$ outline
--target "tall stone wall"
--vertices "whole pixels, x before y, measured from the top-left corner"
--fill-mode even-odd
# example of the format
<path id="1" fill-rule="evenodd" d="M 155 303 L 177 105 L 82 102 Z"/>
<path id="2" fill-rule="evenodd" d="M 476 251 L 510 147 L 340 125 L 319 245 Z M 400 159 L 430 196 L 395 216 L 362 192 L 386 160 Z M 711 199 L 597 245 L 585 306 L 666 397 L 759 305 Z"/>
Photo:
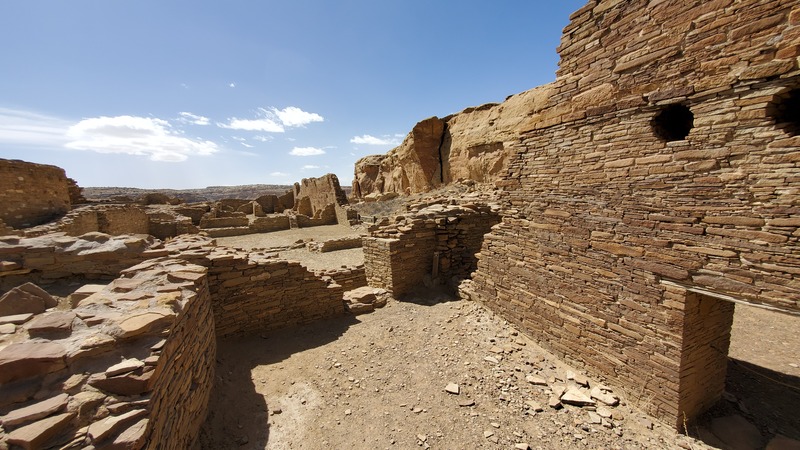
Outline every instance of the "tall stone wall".
<path id="1" fill-rule="evenodd" d="M 35 226 L 50 221 L 66 214 L 71 209 L 70 196 L 71 185 L 63 169 L 54 166 L 37 164 L 16 160 L 0 159 L 0 219 L 7 225 L 13 228 L 25 228 Z"/>
<path id="2" fill-rule="evenodd" d="M 519 145 L 514 147 L 501 186 L 504 218 L 485 239 L 470 294 L 521 327 L 554 352 L 640 394 L 653 414 L 676 425 L 689 421 L 720 396 L 724 375 L 690 378 L 686 362 L 702 354 L 728 331 L 714 319 L 693 316 L 694 292 L 800 312 L 800 202 L 800 175 L 796 112 L 799 83 L 797 65 L 800 41 L 800 9 L 795 2 L 768 0 L 710 2 L 674 0 L 660 2 L 605 0 L 592 1 L 574 14 L 562 37 L 560 70 L 548 102 L 531 117 Z M 698 323 L 718 331 L 717 338 L 690 332 Z"/>

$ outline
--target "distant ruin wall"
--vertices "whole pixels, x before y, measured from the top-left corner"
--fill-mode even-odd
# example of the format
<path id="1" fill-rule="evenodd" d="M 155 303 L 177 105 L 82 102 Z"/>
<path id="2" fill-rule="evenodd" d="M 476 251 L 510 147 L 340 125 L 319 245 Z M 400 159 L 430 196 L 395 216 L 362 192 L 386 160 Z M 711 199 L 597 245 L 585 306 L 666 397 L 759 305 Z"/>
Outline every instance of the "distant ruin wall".
<path id="1" fill-rule="evenodd" d="M 56 221 L 24 230 L 23 234 L 27 237 L 42 236 L 46 234 L 62 232 L 72 236 L 78 236 L 92 232 L 98 232 L 112 235 L 135 234 L 150 234 L 150 224 L 147 214 L 141 207 L 132 205 L 94 205 L 76 208 L 68 213 L 63 217 Z"/>
<path id="2" fill-rule="evenodd" d="M 800 7 L 788 1 L 712 2 L 662 1 L 652 8 L 647 1 L 594 0 L 574 14 L 562 37 L 560 72 L 547 105 L 532 116 L 520 144 L 514 147 L 501 182 L 504 218 L 485 238 L 471 292 L 466 293 L 483 302 L 562 357 L 641 394 L 650 413 L 676 426 L 691 421 L 720 395 L 724 375 L 689 377 L 690 361 L 720 338 L 685 331 L 699 323 L 725 333 L 712 317 L 697 319 L 692 304 L 695 292 L 800 312 L 800 205 L 800 166 L 797 115 L 785 112 L 797 108 L 800 84 L 796 61 L 800 47 Z"/>
<path id="3" fill-rule="evenodd" d="M 16 160 L 0 159 L 0 218 L 6 225 L 17 229 L 35 226 L 55 219 L 67 213 L 71 209 L 70 196 L 70 184 L 63 169 L 54 166 L 37 164 Z"/>
<path id="4" fill-rule="evenodd" d="M 295 183 L 294 188 L 294 210 L 299 215 L 305 215 L 312 219 L 322 220 L 327 224 L 332 223 L 336 223 L 336 214 L 334 205 L 345 205 L 348 203 L 347 198 L 339 183 L 338 177 L 333 174 L 327 174 L 318 178 L 302 179 L 300 183 Z"/>

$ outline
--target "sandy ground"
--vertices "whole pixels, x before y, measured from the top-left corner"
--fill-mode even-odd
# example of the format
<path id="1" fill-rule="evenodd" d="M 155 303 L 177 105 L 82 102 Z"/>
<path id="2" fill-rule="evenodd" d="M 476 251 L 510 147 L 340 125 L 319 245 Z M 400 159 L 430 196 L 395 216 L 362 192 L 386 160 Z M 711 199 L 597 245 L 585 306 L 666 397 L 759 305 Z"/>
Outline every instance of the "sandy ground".
<path id="1" fill-rule="evenodd" d="M 674 448 L 709 448 L 703 442 L 679 435 L 649 418 L 636 408 L 637 404 L 624 390 L 611 387 L 623 404 L 601 412 L 612 415 L 604 424 L 592 423 L 591 408 L 568 406 L 558 410 L 547 406 L 553 387 L 575 384 L 567 378 L 567 372 L 581 370 L 567 366 L 476 303 L 461 301 L 429 301 L 393 302 L 371 314 L 337 319 L 258 336 L 222 340 L 218 352 L 217 383 L 208 419 L 201 437 L 203 448 L 304 449 L 442 448 L 447 449 L 510 448 L 525 442 L 535 449 L 613 448 L 626 449 Z M 706 417 L 706 429 L 714 417 L 736 414 L 745 416 L 760 427 L 765 441 L 777 432 L 800 440 L 800 428 L 795 412 L 800 396 L 790 394 L 786 388 L 776 397 L 769 382 L 740 367 L 757 354 L 766 355 L 752 344 L 759 341 L 747 338 L 753 331 L 772 326 L 759 343 L 781 342 L 787 352 L 767 356 L 770 367 L 790 367 L 797 358 L 797 318 L 749 308 L 737 308 L 734 336 L 732 373 L 728 378 L 728 399 Z M 549 386 L 535 386 L 525 380 L 530 375 L 546 378 Z M 459 385 L 459 395 L 444 392 L 450 382 Z M 754 364 L 759 375 L 772 374 L 770 370 Z M 799 379 L 786 374 L 781 380 L 794 384 Z M 766 410 L 757 406 L 761 403 L 769 404 Z M 544 409 L 536 413 L 535 402 Z"/>

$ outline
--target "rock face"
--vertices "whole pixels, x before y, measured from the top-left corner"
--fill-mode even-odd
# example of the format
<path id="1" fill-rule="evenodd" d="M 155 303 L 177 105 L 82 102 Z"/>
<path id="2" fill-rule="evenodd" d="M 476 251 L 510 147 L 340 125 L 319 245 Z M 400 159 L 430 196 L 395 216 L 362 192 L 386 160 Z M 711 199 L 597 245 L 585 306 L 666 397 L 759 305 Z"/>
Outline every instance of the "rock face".
<path id="1" fill-rule="evenodd" d="M 409 194 L 423 192 L 459 180 L 472 180 L 482 182 L 496 181 L 502 173 L 508 158 L 509 148 L 518 138 L 535 113 L 543 108 L 552 94 L 552 86 L 546 85 L 510 97 L 501 104 L 488 104 L 478 107 L 466 109 L 460 113 L 443 118 L 432 117 L 419 122 L 400 145 L 385 155 L 373 155 L 365 157 L 356 162 L 353 189 L 354 198 L 363 199 L 372 194 Z"/>
<path id="2" fill-rule="evenodd" d="M 46 309 L 57 305 L 57 301 L 52 296 L 42 289 L 32 283 L 26 283 L 12 289 L 0 298 L 0 316 L 7 316 L 28 313 L 32 313 L 37 314 L 42 312 Z"/>

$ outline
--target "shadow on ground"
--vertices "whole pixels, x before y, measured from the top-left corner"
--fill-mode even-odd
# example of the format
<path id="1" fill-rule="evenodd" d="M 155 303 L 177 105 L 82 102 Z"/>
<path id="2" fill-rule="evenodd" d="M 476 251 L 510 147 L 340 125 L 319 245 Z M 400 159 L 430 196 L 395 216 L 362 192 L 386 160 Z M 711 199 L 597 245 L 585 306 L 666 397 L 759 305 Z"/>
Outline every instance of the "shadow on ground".
<path id="1" fill-rule="evenodd" d="M 699 419 L 696 427 L 690 427 L 690 434 L 717 448 L 763 448 L 777 435 L 783 436 L 800 441 L 800 417 L 797 413 L 797 405 L 800 405 L 800 377 L 777 372 L 748 362 L 729 358 L 725 397 Z"/>
<path id="2" fill-rule="evenodd" d="M 215 384 L 209 406 L 207 419 L 200 433 L 199 448 L 208 450 L 265 448 L 269 439 L 269 407 L 263 395 L 258 392 L 256 384 L 270 380 L 253 380 L 252 370 L 256 367 L 278 363 L 296 353 L 320 346 L 338 339 L 351 326 L 360 322 L 352 316 L 344 316 L 304 326 L 298 326 L 267 333 L 238 337 L 218 339 Z"/>

